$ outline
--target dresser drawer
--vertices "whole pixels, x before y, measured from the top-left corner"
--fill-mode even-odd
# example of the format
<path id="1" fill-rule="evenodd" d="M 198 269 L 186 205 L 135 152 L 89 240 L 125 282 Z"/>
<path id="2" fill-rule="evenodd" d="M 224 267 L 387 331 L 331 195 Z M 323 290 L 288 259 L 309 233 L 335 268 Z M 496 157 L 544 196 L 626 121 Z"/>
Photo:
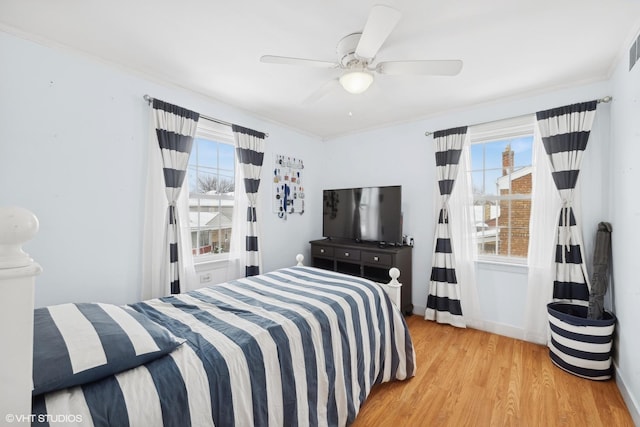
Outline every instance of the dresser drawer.
<path id="1" fill-rule="evenodd" d="M 379 265 L 391 267 L 392 265 L 392 255 L 388 254 L 376 252 L 362 252 L 362 259 L 363 263 L 366 263 L 374 265 Z"/>
<path id="2" fill-rule="evenodd" d="M 312 245 L 312 254 L 313 256 L 326 257 L 333 257 L 334 253 L 334 247 L 323 246 L 319 245 Z"/>
<path id="3" fill-rule="evenodd" d="M 361 253 L 360 250 L 354 250 L 342 248 L 336 248 L 335 251 L 335 257 L 338 259 L 358 261 L 360 260 Z"/>

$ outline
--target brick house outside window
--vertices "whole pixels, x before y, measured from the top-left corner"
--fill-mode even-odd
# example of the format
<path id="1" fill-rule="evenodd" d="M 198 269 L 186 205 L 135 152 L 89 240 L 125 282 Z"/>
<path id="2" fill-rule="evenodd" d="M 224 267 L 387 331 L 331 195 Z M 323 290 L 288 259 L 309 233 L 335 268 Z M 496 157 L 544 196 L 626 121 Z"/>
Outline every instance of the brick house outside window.
<path id="1" fill-rule="evenodd" d="M 499 215 L 496 220 L 499 231 L 499 247 L 497 253 L 504 256 L 521 257 L 527 257 L 529 240 L 529 222 L 531 211 L 532 173 L 532 166 L 527 166 L 514 170 L 515 153 L 511 150 L 511 146 L 507 145 L 502 155 L 502 175 L 497 181 L 497 187 L 500 195 L 508 197 L 499 201 Z M 520 199 L 518 195 L 526 196 Z"/>

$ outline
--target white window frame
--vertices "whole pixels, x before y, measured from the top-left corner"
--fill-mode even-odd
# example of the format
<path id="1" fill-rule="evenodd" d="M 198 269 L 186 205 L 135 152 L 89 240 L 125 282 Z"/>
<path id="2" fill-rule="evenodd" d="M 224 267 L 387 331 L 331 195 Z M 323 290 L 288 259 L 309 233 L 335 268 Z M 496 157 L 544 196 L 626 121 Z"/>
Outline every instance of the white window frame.
<path id="1" fill-rule="evenodd" d="M 231 126 L 218 123 L 208 119 L 201 117 L 198 123 L 195 138 L 200 138 L 223 144 L 227 144 L 235 147 L 235 143 Z M 223 253 L 210 253 L 201 255 L 193 254 L 194 266 L 215 262 L 219 262 L 228 260 L 230 256 L 229 252 Z M 202 200 L 217 200 L 220 207 L 220 202 L 224 200 L 229 200 L 234 201 L 235 196 L 223 195 L 210 195 L 199 193 L 189 192 L 190 208 L 192 199 L 197 199 L 199 207 Z M 236 182 L 235 176 L 238 172 L 237 167 L 237 162 L 235 156 L 235 148 L 234 149 L 234 172 L 233 181 Z M 195 146 L 191 155 L 198 155 Z M 197 239 L 201 238 L 197 235 Z"/>
<path id="2" fill-rule="evenodd" d="M 521 137 L 534 136 L 535 115 L 529 114 L 527 115 L 495 121 L 469 127 L 469 136 L 471 145 L 518 138 Z M 482 254 L 477 251 L 477 261 L 490 263 L 505 264 L 526 265 L 528 261 L 528 257 L 519 257 L 495 254 Z M 518 194 L 511 194 L 508 196 L 498 196 L 486 195 L 481 199 L 477 199 L 473 196 L 474 207 L 477 200 L 481 200 L 498 202 L 501 200 L 533 200 L 533 194 L 528 195 Z M 470 174 L 472 169 L 467 172 Z"/>

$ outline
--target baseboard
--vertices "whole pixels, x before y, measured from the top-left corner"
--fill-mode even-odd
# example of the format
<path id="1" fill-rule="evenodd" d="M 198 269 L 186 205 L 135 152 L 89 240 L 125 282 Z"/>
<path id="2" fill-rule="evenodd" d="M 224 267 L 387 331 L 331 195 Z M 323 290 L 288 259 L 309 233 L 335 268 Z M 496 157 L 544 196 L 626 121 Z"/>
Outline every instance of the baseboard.
<path id="1" fill-rule="evenodd" d="M 466 319 L 467 323 L 467 327 L 501 335 L 521 340 L 524 340 L 524 332 L 522 329 L 501 323 L 489 322 L 485 320 L 477 320 L 477 321 Z M 426 307 L 419 306 L 414 306 L 413 313 L 424 317 Z"/>
<path id="2" fill-rule="evenodd" d="M 469 325 L 471 327 L 492 333 L 520 340 L 524 340 L 524 331 L 520 328 L 505 324 L 494 322 L 482 321 L 481 324 L 475 325 Z"/>
<path id="3" fill-rule="evenodd" d="M 413 308 L 413 313 L 414 315 L 418 315 L 422 317 L 424 317 L 426 309 L 426 307 L 424 306 L 418 306 L 414 305 Z"/>
<path id="4" fill-rule="evenodd" d="M 616 384 L 623 398 L 635 425 L 640 427 L 640 406 L 633 396 L 630 392 L 622 376 L 620 376 L 618 368 L 614 362 L 615 378 Z"/>

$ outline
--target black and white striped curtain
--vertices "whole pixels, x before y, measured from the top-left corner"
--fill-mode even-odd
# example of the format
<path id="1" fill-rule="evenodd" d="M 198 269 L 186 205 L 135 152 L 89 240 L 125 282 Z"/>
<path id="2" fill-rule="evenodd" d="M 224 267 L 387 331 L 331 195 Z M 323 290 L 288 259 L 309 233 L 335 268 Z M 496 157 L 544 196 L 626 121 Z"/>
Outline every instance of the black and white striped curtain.
<path id="1" fill-rule="evenodd" d="M 157 138 L 161 153 L 166 195 L 169 204 L 166 215 L 165 248 L 165 259 L 168 265 L 168 286 L 172 294 L 181 293 L 180 282 L 181 261 L 179 257 L 180 233 L 178 211 L 176 205 L 185 177 L 189 158 L 199 118 L 199 114 L 195 112 L 155 99 L 152 106 Z"/>
<path id="2" fill-rule="evenodd" d="M 456 275 L 453 247 L 451 241 L 451 231 L 449 223 L 450 210 L 448 202 L 454 187 L 461 155 L 467 132 L 467 127 L 460 127 L 434 133 L 436 166 L 440 197 L 440 208 L 436 225 L 432 267 L 425 319 L 460 327 L 465 327 L 460 300 L 460 290 Z"/>
<path id="3" fill-rule="evenodd" d="M 596 111 L 597 100 L 553 109 L 536 113 L 537 121 L 544 147 L 549 159 L 554 182 L 562 200 L 558 223 L 555 253 L 555 275 L 553 293 L 553 300 L 588 306 L 590 288 L 583 249 L 581 228 L 576 220 L 576 209 L 573 205 L 574 191 L 579 175 L 583 153 L 586 148 Z"/>
<path id="4" fill-rule="evenodd" d="M 247 277 L 256 275 L 260 273 L 260 258 L 258 236 L 258 224 L 256 212 L 256 207 L 260 178 L 261 168 L 263 163 L 265 134 L 254 130 L 242 127 L 237 125 L 232 126 L 236 148 L 236 154 L 238 162 L 242 169 L 245 190 L 249 204 L 247 210 L 247 225 L 245 241 L 245 276 Z"/>

